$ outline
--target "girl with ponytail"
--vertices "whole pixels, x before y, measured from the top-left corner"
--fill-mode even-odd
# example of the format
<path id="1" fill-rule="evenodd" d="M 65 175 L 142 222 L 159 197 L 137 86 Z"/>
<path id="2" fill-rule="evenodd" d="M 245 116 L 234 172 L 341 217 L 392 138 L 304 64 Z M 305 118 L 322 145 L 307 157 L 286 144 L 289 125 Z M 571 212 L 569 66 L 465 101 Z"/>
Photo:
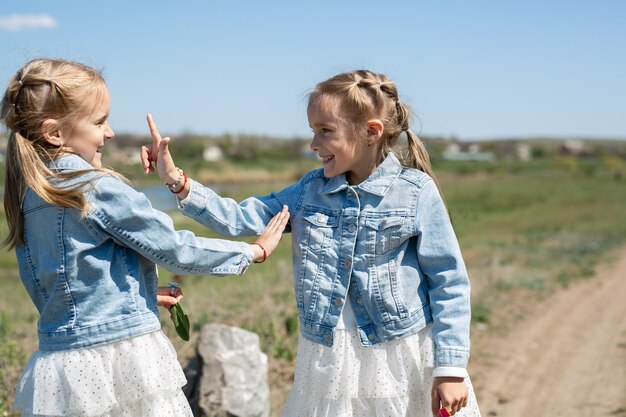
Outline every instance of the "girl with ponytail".
<path id="1" fill-rule="evenodd" d="M 66 416 L 87 417 L 141 416 L 146 417 L 193 416 L 181 388 L 186 382 L 172 345 L 162 332 L 157 304 L 169 308 L 183 298 L 180 288 L 158 287 L 157 262 L 174 274 L 242 274 L 252 261 L 263 261 L 277 246 L 289 214 L 281 209 L 255 244 L 200 238 L 187 231 L 176 231 L 169 216 L 152 208 L 146 197 L 129 186 L 118 174 L 102 167 L 101 148 L 115 136 L 108 120 L 110 109 L 109 91 L 99 72 L 81 64 L 63 60 L 40 59 L 28 62 L 10 81 L 1 103 L 0 119 L 9 130 L 4 206 L 10 232 L 3 245 L 15 250 L 21 280 L 40 314 L 38 322 L 39 349 L 32 355 L 18 384 L 13 407 L 24 417 Z M 176 193 L 182 184 L 172 185 L 169 190 Z"/>
<path id="2" fill-rule="evenodd" d="M 179 196 L 179 206 L 185 214 L 223 235 L 238 236 L 258 233 L 265 222 L 285 205 L 290 208 L 295 292 L 301 335 L 298 346 L 294 384 L 282 413 L 282 417 L 374 417 L 425 417 L 434 415 L 481 416 L 466 369 L 470 350 L 470 284 L 459 246 L 444 204 L 437 188 L 427 152 L 423 144 L 410 128 L 410 109 L 400 100 L 395 84 L 383 75 L 364 70 L 339 74 L 318 84 L 309 95 L 308 117 L 313 136 L 310 147 L 322 160 L 323 168 L 311 172 L 290 187 L 263 197 L 251 197 L 239 203 L 220 196 L 191 179 Z M 149 121 L 155 142 L 142 151 L 145 172 L 154 171 L 166 182 L 175 180 L 178 171 L 167 148 L 168 139 L 162 142 L 154 125 Z M 408 151 L 400 158 L 392 150 L 403 132 L 408 138 Z"/>

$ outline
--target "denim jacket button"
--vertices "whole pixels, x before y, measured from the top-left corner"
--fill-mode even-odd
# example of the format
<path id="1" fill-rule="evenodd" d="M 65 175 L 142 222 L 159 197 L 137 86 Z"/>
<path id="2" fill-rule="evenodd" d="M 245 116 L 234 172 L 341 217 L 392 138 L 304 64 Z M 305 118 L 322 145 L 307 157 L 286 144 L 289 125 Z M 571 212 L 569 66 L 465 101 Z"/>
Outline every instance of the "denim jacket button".
<path id="1" fill-rule="evenodd" d="M 317 221 L 319 221 L 321 223 L 327 223 L 325 222 L 329 219 L 328 218 L 325 214 L 319 213 L 317 216 Z"/>
<path id="2" fill-rule="evenodd" d="M 335 303 L 336 306 L 339 307 L 343 304 L 343 302 L 341 298 L 336 298 L 334 303 Z"/>
<path id="3" fill-rule="evenodd" d="M 331 335 L 330 334 L 326 334 L 325 333 L 324 338 L 326 342 L 326 343 L 330 343 L 331 339 Z"/>
<path id="4" fill-rule="evenodd" d="M 349 260 L 345 260 L 343 264 L 344 267 L 346 268 L 350 268 L 351 264 L 351 261 Z"/>
<path id="5" fill-rule="evenodd" d="M 367 336 L 369 340 L 374 340 L 375 336 L 375 334 L 373 333 L 369 333 Z"/>
<path id="6" fill-rule="evenodd" d="M 349 224 L 348 227 L 348 231 L 352 233 L 356 231 L 357 230 L 357 226 L 354 224 Z"/>
<path id="7" fill-rule="evenodd" d="M 356 302 L 358 303 L 356 304 L 362 305 L 362 303 L 363 303 L 361 298 L 357 298 Z"/>

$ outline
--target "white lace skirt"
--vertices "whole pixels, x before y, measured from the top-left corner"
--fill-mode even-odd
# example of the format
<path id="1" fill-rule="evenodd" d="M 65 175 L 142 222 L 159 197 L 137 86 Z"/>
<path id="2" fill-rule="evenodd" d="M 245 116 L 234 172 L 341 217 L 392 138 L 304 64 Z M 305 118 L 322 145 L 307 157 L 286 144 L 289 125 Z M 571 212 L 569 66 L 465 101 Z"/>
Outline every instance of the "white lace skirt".
<path id="1" fill-rule="evenodd" d="M 299 340 L 294 383 L 282 413 L 284 417 L 432 417 L 430 394 L 433 379 L 434 363 L 434 353 L 430 326 L 416 334 L 367 347 L 361 345 L 356 329 L 340 329 L 335 331 L 334 345 L 330 347 L 309 341 L 302 336 Z M 470 380 L 466 378 L 469 395 L 469 404 L 454 417 L 479 417 L 480 413 Z"/>
<path id="2" fill-rule="evenodd" d="M 50 352 L 36 351 L 30 359 L 15 392 L 14 410 L 22 413 L 22 417 L 62 416 L 135 417 L 193 416 L 181 388 L 187 382 L 178 361 L 175 350 L 167 337 L 160 330 L 155 332 L 108 344 L 93 347 Z"/>

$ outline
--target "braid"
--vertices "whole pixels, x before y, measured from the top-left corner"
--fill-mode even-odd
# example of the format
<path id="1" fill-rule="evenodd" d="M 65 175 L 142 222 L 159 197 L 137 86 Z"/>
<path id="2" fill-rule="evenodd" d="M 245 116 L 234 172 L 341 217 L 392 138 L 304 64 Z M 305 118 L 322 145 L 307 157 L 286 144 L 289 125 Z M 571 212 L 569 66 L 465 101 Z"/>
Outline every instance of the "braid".
<path id="1" fill-rule="evenodd" d="M 37 59 L 28 63 L 13 76 L 2 99 L 0 107 L 0 122 L 6 125 L 10 132 L 7 148 L 4 204 L 9 233 L 1 245 L 12 248 L 21 243 L 24 221 L 22 214 L 22 203 L 25 192 L 29 188 L 45 201 L 51 204 L 79 209 L 84 216 L 89 208 L 84 193 L 98 176 L 91 177 L 69 188 L 57 188 L 52 180 L 78 177 L 86 173 L 79 171 L 68 174 L 52 172 L 47 166 L 47 162 L 66 152 L 63 147 L 49 142 L 45 138 L 43 127 L 45 120 L 52 119 L 57 121 L 59 129 L 64 129 L 75 123 L 76 117 L 85 111 L 92 101 L 105 91 L 106 86 L 102 77 L 97 70 L 78 63 L 63 60 Z M 98 169 L 99 175 L 110 171 Z"/>
<path id="2" fill-rule="evenodd" d="M 407 135 L 408 147 L 406 156 L 402 158 L 405 165 L 419 169 L 427 173 L 434 178 L 427 151 L 422 142 L 410 129 L 411 111 L 409 107 L 401 101 L 395 83 L 384 75 L 365 70 L 357 70 L 352 72 L 342 73 L 316 85 L 309 97 L 310 101 L 323 99 L 327 96 L 333 96 L 340 99 L 340 111 L 343 117 L 357 127 L 372 118 L 378 118 L 383 122 L 384 130 L 380 145 L 380 161 L 389 154 L 403 132 Z"/>

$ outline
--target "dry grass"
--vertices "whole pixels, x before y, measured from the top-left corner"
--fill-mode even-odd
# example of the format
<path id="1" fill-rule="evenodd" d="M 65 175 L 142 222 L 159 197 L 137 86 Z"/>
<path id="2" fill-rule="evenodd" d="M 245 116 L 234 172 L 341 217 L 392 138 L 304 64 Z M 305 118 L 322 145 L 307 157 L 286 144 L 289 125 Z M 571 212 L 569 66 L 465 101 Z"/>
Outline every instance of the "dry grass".
<path id="1" fill-rule="evenodd" d="M 625 243 L 626 229 L 626 182 L 614 181 L 610 171 L 599 165 L 592 171 L 573 171 L 568 167 L 532 163 L 513 167 L 506 164 L 481 171 L 480 164 L 459 170 L 449 167 L 441 175 L 444 193 L 470 273 L 473 285 L 474 337 L 477 347 L 492 334 L 510 331 L 519 317 L 528 313 L 533 301 L 591 274 L 595 265 L 614 247 Z M 290 261 L 290 240 L 287 236 L 269 262 L 252 267 L 244 277 L 213 278 L 207 277 L 184 277 L 185 308 L 192 321 L 192 340 L 187 343 L 178 340 L 168 318 L 162 318 L 164 330 L 171 338 L 183 364 L 194 354 L 194 340 L 202 323 L 217 322 L 238 326 L 259 333 L 262 348 L 269 356 L 272 415 L 277 416 L 291 382 L 298 334 Z M 6 412 L 11 403 L 15 384 L 28 356 L 36 349 L 36 313 L 17 277 L 14 255 L 2 253 L 0 257 L 0 290 L 11 301 L 0 304 L 0 415 Z M 252 178 L 252 186 L 226 194 L 238 199 L 250 193 L 264 194 L 285 184 L 264 184 L 258 179 L 266 177 L 255 171 L 251 173 L 232 173 L 232 179 Z M 178 227 L 191 229 L 202 235 L 211 235 L 203 228 L 176 213 L 173 216 Z M 474 349 L 472 361 L 489 361 Z M 225 182 L 224 172 L 212 178 L 219 183 Z M 162 281 L 167 282 L 171 275 L 161 270 Z M 289 180 L 290 173 L 280 177 Z"/>

